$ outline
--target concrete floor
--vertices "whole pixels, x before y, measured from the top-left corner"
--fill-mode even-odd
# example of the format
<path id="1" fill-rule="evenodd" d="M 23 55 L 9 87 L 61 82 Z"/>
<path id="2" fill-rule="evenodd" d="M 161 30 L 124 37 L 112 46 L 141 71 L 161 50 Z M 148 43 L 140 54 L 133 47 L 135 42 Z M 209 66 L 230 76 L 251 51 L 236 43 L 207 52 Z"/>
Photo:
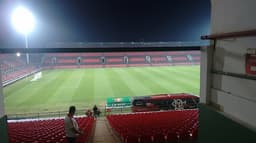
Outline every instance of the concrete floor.
<path id="1" fill-rule="evenodd" d="M 115 137 L 112 132 L 112 130 L 108 127 L 107 122 L 105 118 L 97 118 L 95 128 L 93 139 L 92 143 L 119 143 L 119 142 Z"/>

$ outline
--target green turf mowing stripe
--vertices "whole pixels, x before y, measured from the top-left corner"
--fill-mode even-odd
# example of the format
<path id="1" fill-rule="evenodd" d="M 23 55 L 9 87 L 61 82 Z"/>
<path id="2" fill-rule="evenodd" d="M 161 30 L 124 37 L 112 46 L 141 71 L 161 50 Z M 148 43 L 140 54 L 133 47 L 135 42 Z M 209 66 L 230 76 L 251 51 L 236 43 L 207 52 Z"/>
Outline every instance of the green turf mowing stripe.
<path id="1" fill-rule="evenodd" d="M 190 93 L 197 94 L 198 96 L 199 90 L 199 84 L 197 88 L 196 84 L 197 86 L 197 81 L 195 80 L 190 79 L 189 76 L 185 76 L 175 71 L 175 67 L 173 70 L 170 66 L 170 68 L 166 69 L 168 71 L 158 70 L 154 70 L 156 69 L 151 70 L 156 73 L 155 74 L 163 78 L 165 78 L 169 80 L 172 84 L 172 86 L 176 87 L 179 93 L 179 91 Z M 187 73 L 190 74 L 192 73 Z"/>
<path id="2" fill-rule="evenodd" d="M 105 99 L 107 97 L 114 97 L 113 89 L 111 88 L 110 84 L 111 80 L 110 82 L 107 77 L 108 76 L 105 71 L 109 69 L 97 69 L 99 70 L 95 70 L 95 74 L 94 91 L 95 94 L 94 99 L 97 100 L 101 100 L 103 98 Z M 101 104 L 103 104 L 102 102 Z"/>
<path id="3" fill-rule="evenodd" d="M 120 69 L 115 70 L 115 72 L 120 78 L 125 86 L 130 89 L 130 91 L 134 94 L 132 95 L 137 95 L 138 93 L 138 89 L 137 91 L 138 87 L 137 84 L 141 84 L 137 82 L 139 81 L 132 79 L 134 78 L 130 78 L 130 75 L 126 75 L 129 73 L 129 69 L 131 68 L 124 69 L 122 68 L 118 68 Z M 143 87 L 142 88 L 146 90 L 143 86 L 144 85 L 138 85 Z"/>
<path id="4" fill-rule="evenodd" d="M 116 72 L 119 74 L 119 75 L 123 80 L 130 88 L 135 94 L 134 96 L 138 96 L 151 94 L 152 92 L 151 90 L 147 88 L 144 84 L 144 80 L 138 79 L 131 74 L 130 71 L 131 70 L 133 69 L 131 68 L 126 68 L 128 69 L 120 68 L 121 69 Z"/>
<path id="5" fill-rule="evenodd" d="M 154 84 L 156 84 L 162 87 L 163 88 L 164 88 L 166 89 L 159 92 L 158 93 L 177 93 L 182 92 L 182 88 L 181 87 L 177 87 L 176 84 L 177 83 L 174 83 L 170 80 L 167 78 L 155 73 L 154 71 L 160 71 L 158 70 L 165 71 L 165 69 L 152 68 L 148 68 L 146 72 L 140 71 L 140 72 L 146 76 L 145 78 L 151 79 Z M 157 94 L 157 93 L 153 93 L 156 94 Z M 155 88 L 157 88 L 156 86 Z"/>
<path id="6" fill-rule="evenodd" d="M 172 87 L 176 93 L 179 92 L 184 91 L 184 87 L 180 85 L 184 85 L 180 83 L 179 79 L 176 78 L 178 78 L 177 75 L 171 72 L 168 72 L 164 69 L 158 70 L 160 69 L 152 69 L 150 72 L 150 74 L 154 75 L 161 79 L 164 79 L 169 82 L 168 83 L 171 87 L 172 85 Z"/>
<path id="7" fill-rule="evenodd" d="M 51 104 L 47 104 L 48 100 L 58 91 L 68 78 L 71 74 L 69 73 L 72 71 L 66 70 L 61 70 L 61 74 L 57 74 L 57 77 L 50 82 L 51 83 L 46 84 L 40 88 L 39 87 L 38 93 L 33 94 L 33 96 L 25 102 L 20 103 L 24 106 L 31 106 L 38 110 L 43 110 L 51 108 L 51 106 L 55 106 Z M 63 94 L 65 94 L 62 96 L 66 96 L 64 90 Z M 29 93 L 28 91 L 27 93 Z"/>
<path id="8" fill-rule="evenodd" d="M 130 96 L 134 95 L 134 92 L 129 88 L 129 84 L 128 86 L 127 83 L 119 76 L 124 76 L 119 74 L 118 73 L 117 71 L 121 69 L 117 68 L 111 68 L 113 69 L 106 70 L 108 76 L 107 77 L 109 81 L 111 81 L 110 83 L 111 87 L 113 90 L 115 97 L 121 97 Z"/>
<path id="9" fill-rule="evenodd" d="M 190 86 L 188 87 L 195 88 L 199 89 L 198 85 L 199 85 L 199 73 L 195 73 L 191 71 L 189 71 L 189 68 L 185 73 L 184 70 L 185 71 L 184 69 L 182 73 L 181 71 L 180 73 L 181 70 L 174 69 L 174 73 L 178 76 L 181 77 L 180 80 L 182 82 L 186 83 L 188 85 Z M 195 78 L 196 76 L 194 75 L 198 75 L 198 81 L 197 79 L 196 81 L 197 78 Z"/>
<path id="10" fill-rule="evenodd" d="M 32 81 L 31 84 L 28 84 L 30 80 L 35 76 L 33 75 L 31 76 L 18 81 L 13 84 L 10 85 L 3 88 L 3 92 L 4 94 L 6 99 L 8 98 L 6 97 L 13 95 L 13 93 L 18 92 L 18 91 L 23 89 L 27 87 L 25 86 L 32 86 L 32 87 L 37 85 L 41 85 L 39 84 L 32 84 Z M 56 72 L 47 71 L 43 71 L 45 72 L 41 72 L 43 73 L 43 77 L 39 80 L 41 81 L 45 79 L 48 79 L 48 76 L 50 76 L 50 75 L 55 73 Z M 46 75 L 47 77 L 45 77 Z M 37 81 L 36 83 L 38 83 Z"/>
<path id="11" fill-rule="evenodd" d="M 34 77 L 32 76 L 24 80 L 21 80 L 7 87 L 4 87 L 4 92 L 6 112 L 7 114 L 14 113 L 35 112 L 48 111 L 67 110 L 67 107 L 71 105 L 75 105 L 79 108 L 84 109 L 90 107 L 94 104 L 99 104 L 103 105 L 107 97 L 141 96 L 146 95 L 162 93 L 169 93 L 186 92 L 199 94 L 199 66 L 168 66 L 166 67 L 141 67 L 119 68 L 89 69 L 77 69 L 53 70 L 43 71 L 43 78 L 34 82 L 29 81 Z"/>
<path id="12" fill-rule="evenodd" d="M 43 73 L 43 78 L 37 81 L 32 82 L 31 83 L 29 79 L 24 79 L 24 81 L 22 81 L 24 88 L 22 88 L 13 93 L 12 95 L 7 97 L 5 100 L 6 103 L 9 103 L 5 106 L 7 111 L 13 112 L 15 113 L 16 111 L 21 112 L 25 112 L 29 110 L 27 109 L 35 110 L 34 107 L 38 105 L 38 102 L 40 102 L 41 97 L 45 95 L 44 94 L 48 86 L 57 76 L 54 71 L 48 75 Z M 35 96 L 36 98 L 36 99 L 34 98 Z M 49 80 L 44 80 L 47 79 Z"/>
<path id="13" fill-rule="evenodd" d="M 70 103 L 72 99 L 73 96 L 75 96 L 75 92 L 77 89 L 80 83 L 81 77 L 81 71 L 79 70 L 72 70 L 74 71 L 70 71 L 60 76 L 64 79 L 55 92 L 52 96 L 49 97 L 48 103 L 51 104 L 55 104 Z"/>
<path id="14" fill-rule="evenodd" d="M 133 75 L 139 79 L 147 79 L 144 83 L 144 85 L 148 88 L 152 90 L 152 94 L 163 93 L 168 93 L 169 87 L 163 86 L 164 85 L 160 83 L 164 82 L 167 83 L 164 79 L 160 79 L 154 75 L 152 74 L 150 74 L 150 69 L 148 69 L 148 68 L 144 70 L 145 69 L 141 69 L 135 68 L 137 69 L 133 69 L 132 74 L 133 72 Z"/>
<path id="15" fill-rule="evenodd" d="M 184 76 L 188 77 L 193 80 L 199 81 L 200 79 L 200 71 L 199 71 L 200 69 L 195 70 L 193 69 L 197 69 L 193 67 L 187 67 L 186 69 L 182 68 L 176 68 L 172 69 L 177 73 L 182 75 L 181 76 L 185 77 Z"/>
<path id="16" fill-rule="evenodd" d="M 93 103 L 94 101 L 94 73 L 95 73 L 93 69 L 82 69 L 84 70 L 80 73 L 81 75 L 80 77 L 81 79 L 77 88 L 75 92 L 75 94 L 72 98 L 72 102 L 77 103 L 82 102 L 86 105 L 83 106 L 88 106 L 88 103 Z"/>

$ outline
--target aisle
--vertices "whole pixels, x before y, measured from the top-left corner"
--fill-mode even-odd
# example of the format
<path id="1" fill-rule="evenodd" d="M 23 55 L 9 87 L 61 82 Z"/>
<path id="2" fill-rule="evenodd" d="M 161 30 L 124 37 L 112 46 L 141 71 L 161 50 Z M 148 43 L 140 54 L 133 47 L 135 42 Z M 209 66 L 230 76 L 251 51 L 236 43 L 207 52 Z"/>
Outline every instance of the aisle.
<path id="1" fill-rule="evenodd" d="M 105 118 L 98 118 L 96 122 L 95 131 L 95 133 L 93 139 L 93 143 L 117 143 L 117 140 L 116 142 L 114 137 L 113 137 L 106 124 Z"/>

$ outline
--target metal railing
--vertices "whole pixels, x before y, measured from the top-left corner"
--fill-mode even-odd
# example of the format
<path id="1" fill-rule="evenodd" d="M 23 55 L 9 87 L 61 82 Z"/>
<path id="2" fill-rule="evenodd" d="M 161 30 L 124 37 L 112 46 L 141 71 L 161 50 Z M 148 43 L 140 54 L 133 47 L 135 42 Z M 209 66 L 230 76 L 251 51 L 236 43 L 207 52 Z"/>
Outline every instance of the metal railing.
<path id="1" fill-rule="evenodd" d="M 58 111 L 54 112 L 46 112 L 30 113 L 25 113 L 13 114 L 9 114 L 7 115 L 8 119 L 9 120 L 13 120 L 30 119 L 34 119 L 51 118 L 61 118 L 65 117 L 65 115 L 69 112 L 67 111 Z M 85 115 L 85 110 L 77 110 L 75 115 L 78 116 Z"/>
<path id="2" fill-rule="evenodd" d="M 65 115 L 69 112 L 67 111 L 55 111 L 53 112 L 43 112 L 31 113 L 27 113 L 9 114 L 7 116 L 9 121 L 10 120 L 18 120 L 31 119 L 35 119 L 52 118 L 61 118 L 65 117 Z M 127 113 L 131 113 L 131 107 L 127 108 L 128 107 L 120 108 L 113 108 L 110 110 L 106 109 L 106 107 L 102 106 L 99 107 L 99 108 L 101 112 L 101 116 L 105 116 L 111 114 Z M 85 108 L 83 111 L 82 109 L 76 110 L 75 116 L 84 116 L 87 109 L 92 109 L 90 108 Z"/>

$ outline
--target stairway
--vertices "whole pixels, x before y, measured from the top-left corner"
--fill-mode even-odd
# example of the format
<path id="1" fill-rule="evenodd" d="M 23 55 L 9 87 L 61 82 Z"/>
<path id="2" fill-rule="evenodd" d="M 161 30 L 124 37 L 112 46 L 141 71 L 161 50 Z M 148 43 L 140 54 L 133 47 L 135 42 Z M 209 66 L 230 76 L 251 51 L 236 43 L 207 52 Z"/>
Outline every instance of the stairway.
<path id="1" fill-rule="evenodd" d="M 118 142 L 115 138 L 111 130 L 108 128 L 106 119 L 102 117 L 103 118 L 97 118 L 95 127 L 95 131 L 92 143 L 118 143 Z"/>

